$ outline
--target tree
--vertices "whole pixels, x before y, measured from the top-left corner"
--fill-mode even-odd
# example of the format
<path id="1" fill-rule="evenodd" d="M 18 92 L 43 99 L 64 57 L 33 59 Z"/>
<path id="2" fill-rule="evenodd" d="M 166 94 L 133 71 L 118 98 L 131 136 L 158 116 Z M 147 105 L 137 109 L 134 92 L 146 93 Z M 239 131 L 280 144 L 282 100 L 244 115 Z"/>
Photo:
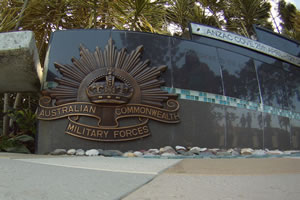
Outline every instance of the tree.
<path id="1" fill-rule="evenodd" d="M 300 40 L 300 11 L 298 11 L 294 5 L 290 3 L 286 3 L 285 0 L 280 0 L 278 4 L 278 6 L 279 16 L 282 21 L 283 22 L 279 24 L 282 28 L 282 34 L 283 34 L 293 39 Z"/>
<path id="2" fill-rule="evenodd" d="M 166 5 L 167 9 L 166 18 L 168 24 L 172 24 L 177 26 L 179 30 L 175 33 L 182 36 L 187 30 L 189 22 L 193 22 L 221 28 L 222 22 L 219 15 L 221 3 L 216 0 L 212 1 L 202 0 L 198 1 L 194 0 L 169 0 Z M 207 12 L 209 10 L 210 14 Z"/>
<path id="3" fill-rule="evenodd" d="M 289 30 L 293 29 L 293 20 L 297 10 L 295 6 L 294 5 L 290 3 L 286 3 L 285 0 L 280 0 L 278 3 L 278 10 L 280 18 L 283 21 L 280 24 L 284 30 Z"/>
<path id="4" fill-rule="evenodd" d="M 0 4 L 0 32 L 6 32 L 15 28 L 20 19 L 18 15 L 21 11 L 22 7 L 22 4 L 12 2 L 8 1 L 1 1 Z"/>
<path id="5" fill-rule="evenodd" d="M 183 33 L 188 26 L 188 24 L 192 16 L 193 10 L 195 6 L 195 1 L 193 0 L 169 0 L 167 4 L 167 13 L 166 17 L 169 23 L 171 23 L 175 24 L 180 28 L 179 32 Z"/>
<path id="6" fill-rule="evenodd" d="M 273 30 L 272 24 L 268 20 L 270 17 L 271 4 L 265 0 L 225 0 L 224 15 L 226 23 L 226 29 L 229 31 L 235 32 L 239 34 L 243 35 L 247 37 L 250 37 L 254 35 L 253 25 L 255 24 L 260 25 L 266 28 Z"/>
<path id="7" fill-rule="evenodd" d="M 164 2 L 159 0 L 154 1 L 148 0 L 114 0 L 111 4 L 111 10 L 110 14 L 112 18 L 112 23 L 115 28 L 123 30 L 125 29 L 127 30 L 148 32 L 161 33 L 166 33 L 165 18 L 165 14 L 166 10 Z"/>
<path id="8" fill-rule="evenodd" d="M 297 10 L 296 14 L 293 20 L 294 30 L 292 37 L 292 38 L 297 40 L 300 41 L 300 11 Z"/>
<path id="9" fill-rule="evenodd" d="M 202 24 L 206 24 L 210 25 L 215 26 L 221 29 L 223 24 L 223 20 L 221 20 L 223 12 L 222 11 L 222 10 L 224 7 L 225 6 L 224 1 L 214 0 L 197 0 L 197 3 L 201 5 L 204 9 L 204 12 L 205 14 L 207 9 L 211 15 L 211 16 L 206 17 L 210 20 L 210 22 L 205 22 Z M 212 18 L 214 19 L 212 22 L 211 19 Z"/>

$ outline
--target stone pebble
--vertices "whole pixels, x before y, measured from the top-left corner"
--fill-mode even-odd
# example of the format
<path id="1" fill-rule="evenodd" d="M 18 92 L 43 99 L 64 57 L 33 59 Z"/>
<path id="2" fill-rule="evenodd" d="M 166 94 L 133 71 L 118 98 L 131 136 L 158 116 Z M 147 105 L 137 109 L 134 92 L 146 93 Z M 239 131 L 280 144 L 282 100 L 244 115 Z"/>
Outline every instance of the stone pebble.
<path id="1" fill-rule="evenodd" d="M 78 156 L 84 156 L 85 155 L 85 151 L 82 149 L 77 149 L 75 155 Z"/>
<path id="2" fill-rule="evenodd" d="M 99 155 L 99 151 L 95 149 L 89 149 L 91 150 L 87 150 L 85 153 L 86 156 L 98 156 Z"/>
<path id="3" fill-rule="evenodd" d="M 173 148 L 172 146 L 167 146 L 159 148 L 152 148 L 147 150 L 133 151 L 122 152 L 118 150 L 113 150 L 91 149 L 87 150 L 79 149 L 68 149 L 70 150 L 62 149 L 56 149 L 49 154 L 54 155 L 58 155 L 81 156 L 93 156 L 116 157 L 123 157 L 156 158 L 177 158 L 175 157 L 182 158 L 186 157 L 201 158 L 206 157 L 210 158 L 243 157 L 259 157 L 266 156 L 264 157 L 273 156 L 283 156 L 288 155 L 295 156 L 300 156 L 300 150 L 281 151 L 277 149 L 273 150 L 265 149 L 239 148 L 223 149 L 213 148 L 187 147 L 178 145 Z"/>

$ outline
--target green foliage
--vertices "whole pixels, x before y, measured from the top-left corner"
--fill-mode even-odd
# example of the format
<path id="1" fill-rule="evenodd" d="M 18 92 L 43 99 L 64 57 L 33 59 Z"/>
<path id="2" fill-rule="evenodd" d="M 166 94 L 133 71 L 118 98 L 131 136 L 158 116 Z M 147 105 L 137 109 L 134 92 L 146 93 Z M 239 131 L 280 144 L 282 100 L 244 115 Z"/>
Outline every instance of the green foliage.
<path id="1" fill-rule="evenodd" d="M 36 114 L 34 113 L 29 109 L 24 109 L 20 110 L 11 110 L 8 115 L 13 119 L 13 125 L 10 136 L 4 136 L 0 137 L 0 150 L 8 152 L 23 153 L 33 153 L 34 151 L 34 139 L 36 132 Z"/>
<path id="2" fill-rule="evenodd" d="M 292 37 L 292 38 L 297 40 L 300 41 L 300 11 L 297 11 L 295 16 L 293 20 L 294 30 Z"/>
<path id="3" fill-rule="evenodd" d="M 0 31 L 8 31 L 13 29 L 17 22 L 21 22 L 19 30 L 31 30 L 35 32 L 41 62 L 43 64 L 51 33 L 56 30 L 87 28 L 105 29 L 109 28 L 158 33 L 165 34 L 170 34 L 167 30 L 170 24 L 178 28 L 175 35 L 182 35 L 187 29 L 189 22 L 195 22 L 217 27 L 249 37 L 254 36 L 253 24 L 259 25 L 274 30 L 270 21 L 270 10 L 271 6 L 268 0 L 75 0 L 30 0 L 24 12 L 24 16 L 20 18 L 21 11 L 24 1 L 16 0 L 2 0 L 0 3 Z M 282 26 L 288 31 L 284 31 L 292 37 L 298 37 L 294 33 L 297 29 L 294 27 L 295 23 L 295 5 L 287 4 L 282 0 L 278 4 L 279 6 L 280 16 L 283 21 Z"/>
<path id="4" fill-rule="evenodd" d="M 292 25 L 294 24 L 293 20 L 296 14 L 297 9 L 296 8 L 293 4 L 289 3 L 286 3 L 285 0 L 280 0 L 278 4 L 278 7 L 279 15 L 282 21 L 281 25 L 283 29 L 289 30 L 293 29 L 294 26 Z"/>
<path id="5" fill-rule="evenodd" d="M 179 31 L 184 32 L 188 25 L 193 15 L 192 15 L 195 4 L 195 1 L 193 0 L 172 0 L 168 2 L 169 7 L 167 11 L 167 16 L 166 14 L 167 20 L 171 23 L 173 23 L 179 26 L 181 30 Z"/>
<path id="6" fill-rule="evenodd" d="M 16 25 L 21 19 L 19 16 L 20 13 L 22 8 L 22 2 L 18 1 L 0 1 L 0 32 L 6 32 L 14 29 Z"/>
<path id="7" fill-rule="evenodd" d="M 279 15 L 282 21 L 282 23 L 280 24 L 282 28 L 282 34 L 286 35 L 286 36 L 300 41 L 300 11 L 298 11 L 294 5 L 290 3 L 286 3 L 285 0 L 280 0 L 279 4 L 278 5 Z"/>
<path id="8" fill-rule="evenodd" d="M 165 21 L 164 20 L 166 9 L 164 1 L 139 0 L 115 0 L 110 4 L 111 8 L 110 16 L 112 17 L 112 25 L 119 29 L 123 29 L 137 31 L 149 32 L 160 33 L 164 33 L 166 26 L 164 26 Z"/>
<path id="9" fill-rule="evenodd" d="M 267 20 L 270 18 L 271 4 L 265 0 L 225 0 L 224 13 L 226 24 L 226 29 L 233 32 L 243 35 L 247 37 L 251 37 L 254 33 L 253 26 L 254 24 L 262 26 L 273 30 L 272 24 Z"/>
<path id="10" fill-rule="evenodd" d="M 15 123 L 14 122 L 14 127 L 11 128 L 13 128 L 15 133 L 20 134 L 20 133 L 22 134 L 35 135 L 36 133 L 36 122 L 37 118 L 35 113 L 31 112 L 33 111 L 29 109 L 24 109 L 22 110 L 14 110 L 10 111 L 9 116 Z"/>
<path id="11" fill-rule="evenodd" d="M 32 147 L 33 141 L 34 143 L 34 139 L 32 136 L 26 135 L 20 135 L 11 137 L 7 136 L 4 136 L 0 137 L 0 151 L 12 152 L 17 153 L 31 153 L 30 146 Z"/>

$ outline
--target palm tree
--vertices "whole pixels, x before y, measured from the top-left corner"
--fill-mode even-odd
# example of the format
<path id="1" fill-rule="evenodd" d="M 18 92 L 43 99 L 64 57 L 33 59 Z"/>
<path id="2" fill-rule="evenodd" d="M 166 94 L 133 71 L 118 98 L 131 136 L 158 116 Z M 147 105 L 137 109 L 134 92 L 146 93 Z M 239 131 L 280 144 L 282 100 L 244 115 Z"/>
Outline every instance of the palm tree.
<path id="1" fill-rule="evenodd" d="M 280 0 L 278 3 L 278 9 L 279 15 L 282 21 L 280 24 L 284 30 L 288 30 L 286 31 L 293 29 L 293 20 L 295 16 L 297 10 L 295 6 L 294 5 L 290 3 L 286 3 L 285 0 Z"/>
<path id="2" fill-rule="evenodd" d="M 43 64 L 46 53 L 47 47 L 48 41 L 49 43 L 51 33 L 55 30 L 63 29 L 67 21 L 66 21 L 68 10 L 70 4 L 68 0 L 30 0 L 30 1 L 25 11 L 24 17 L 21 23 L 22 30 L 30 30 L 34 32 L 36 41 L 37 41 L 37 45 L 39 52 L 41 63 Z"/>
<path id="3" fill-rule="evenodd" d="M 160 33 L 166 33 L 166 27 L 164 23 L 165 16 L 166 10 L 165 6 L 165 2 L 160 0 L 155 1 L 147 0 L 114 0 L 111 5 L 113 9 L 110 11 L 110 15 L 113 24 L 115 28 L 122 30 L 123 29 L 137 31 L 151 32 Z"/>
<path id="4" fill-rule="evenodd" d="M 75 1 L 70 1 L 70 5 L 68 7 L 67 15 L 68 17 L 65 24 L 65 28 L 69 29 L 76 28 L 88 29 L 91 28 L 98 28 L 102 29 L 107 28 L 112 28 L 112 26 L 110 22 L 111 17 L 109 13 L 111 10 L 111 6 L 112 2 L 108 0 L 79 0 Z"/>
<path id="5" fill-rule="evenodd" d="M 179 32 L 183 33 L 186 29 L 188 27 L 188 23 L 189 23 L 192 17 L 193 10 L 195 7 L 195 1 L 193 0 L 169 0 L 167 4 L 167 17 L 168 23 L 172 23 L 176 25 L 180 28 Z M 198 11 L 198 14 L 201 15 L 202 13 Z"/>
<path id="6" fill-rule="evenodd" d="M 280 0 L 278 4 L 278 8 L 280 19 L 283 21 L 280 24 L 282 28 L 282 34 L 283 34 L 293 39 L 295 39 L 300 40 L 300 13 L 293 4 L 289 3 L 286 3 L 285 0 Z"/>
<path id="7" fill-rule="evenodd" d="M 240 34 L 245 36 L 250 37 L 254 35 L 253 24 L 261 25 L 262 26 L 273 30 L 271 22 L 269 22 L 271 5 L 268 1 L 264 0 L 224 0 L 225 4 L 224 10 L 224 15 L 226 23 L 226 29 Z"/>
<path id="8" fill-rule="evenodd" d="M 205 0 L 169 0 L 167 3 L 167 16 L 166 14 L 167 23 L 176 25 L 179 28 L 175 35 L 185 36 L 189 22 L 194 22 L 208 25 L 216 27 L 221 28 L 223 22 L 220 19 L 220 7 L 221 3 L 216 0 L 211 1 Z M 208 10 L 210 13 L 209 15 Z"/>
<path id="9" fill-rule="evenodd" d="M 292 37 L 294 39 L 300 41 L 300 11 L 297 11 L 293 20 L 294 30 Z"/>
<path id="10" fill-rule="evenodd" d="M 5 32 L 13 30 L 21 19 L 19 16 L 20 13 L 22 8 L 22 2 L 21 4 L 17 2 L 11 1 L 1 1 L 0 4 L 0 32 Z"/>
<path id="11" fill-rule="evenodd" d="M 222 16 L 222 10 L 224 7 L 225 6 L 224 1 L 214 0 L 197 0 L 197 3 L 201 5 L 204 9 L 204 11 L 205 13 L 207 9 L 208 10 L 210 14 L 207 18 L 210 19 L 209 22 L 205 22 L 204 20 L 204 24 L 211 25 L 212 21 L 211 22 L 211 18 L 214 18 L 214 22 L 213 23 L 216 24 L 215 26 L 221 29 L 223 21 L 221 20 Z"/>

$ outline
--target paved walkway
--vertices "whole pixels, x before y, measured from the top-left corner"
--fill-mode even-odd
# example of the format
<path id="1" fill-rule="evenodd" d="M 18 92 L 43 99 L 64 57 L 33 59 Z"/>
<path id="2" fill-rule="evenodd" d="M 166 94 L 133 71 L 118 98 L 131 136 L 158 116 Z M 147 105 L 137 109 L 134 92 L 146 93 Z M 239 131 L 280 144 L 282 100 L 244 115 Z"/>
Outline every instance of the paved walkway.
<path id="1" fill-rule="evenodd" d="M 267 159 L 206 159 L 184 160 L 169 169 L 149 183 L 145 185 L 125 198 L 127 200 L 181 199 L 188 200 L 202 199 L 207 200 L 252 200 L 256 199 L 263 200 L 291 200 L 300 199 L 300 192 L 299 188 L 300 182 L 300 159 L 286 158 L 271 158 Z"/>
<path id="2" fill-rule="evenodd" d="M 289 200 L 300 199 L 300 159 L 294 158 L 241 159 L 161 159 L 127 158 L 81 157 L 53 156 L 29 155 L 0 153 L 0 200 L 36 200 L 45 199 L 82 200 L 123 199 L 127 200 L 138 199 L 206 199 L 220 199 L 224 200 L 233 199 L 256 199 Z"/>

